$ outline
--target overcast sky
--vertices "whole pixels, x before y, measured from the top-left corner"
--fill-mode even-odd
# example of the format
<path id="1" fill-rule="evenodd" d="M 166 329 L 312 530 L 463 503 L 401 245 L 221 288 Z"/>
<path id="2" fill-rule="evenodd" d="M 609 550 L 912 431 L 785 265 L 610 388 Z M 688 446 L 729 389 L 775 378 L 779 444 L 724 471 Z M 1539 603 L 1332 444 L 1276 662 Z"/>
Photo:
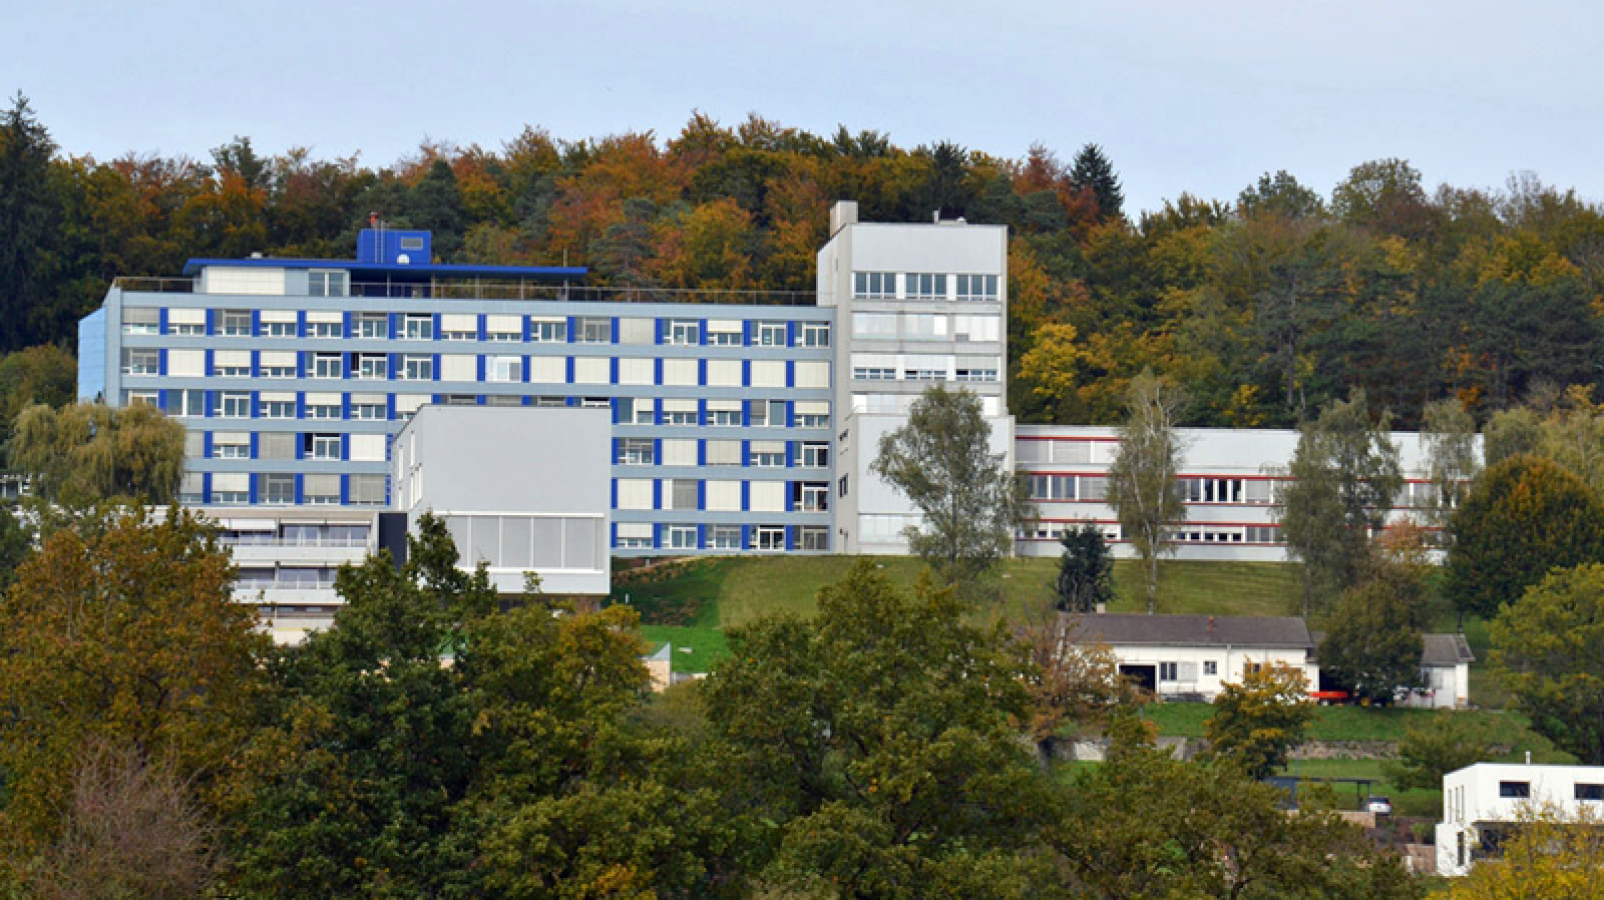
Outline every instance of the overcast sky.
<path id="1" fill-rule="evenodd" d="M 1355 163 L 1388 156 L 1407 157 L 1432 185 L 1498 187 L 1518 169 L 1604 201 L 1604 3 L 1362 0 L 1341 2 L 1160 0 L 903 2 L 639 0 L 340 3 L 293 0 L 248 5 L 219 0 L 155 0 L 143 3 L 34 0 L 9 5 L 0 60 L 0 91 L 23 91 L 63 151 L 108 158 L 131 152 L 200 157 L 239 133 L 267 154 L 306 145 L 317 158 L 358 154 L 369 167 L 391 164 L 427 138 L 498 149 L 530 123 L 568 140 L 647 128 L 670 138 L 696 109 L 732 125 L 751 112 L 817 133 L 876 128 L 905 148 L 945 139 L 998 156 L 1018 158 L 1038 141 L 1067 159 L 1086 141 L 1102 144 L 1123 179 L 1130 209 L 1153 209 L 1184 191 L 1228 200 L 1265 171 L 1285 169 L 1326 195 Z"/>

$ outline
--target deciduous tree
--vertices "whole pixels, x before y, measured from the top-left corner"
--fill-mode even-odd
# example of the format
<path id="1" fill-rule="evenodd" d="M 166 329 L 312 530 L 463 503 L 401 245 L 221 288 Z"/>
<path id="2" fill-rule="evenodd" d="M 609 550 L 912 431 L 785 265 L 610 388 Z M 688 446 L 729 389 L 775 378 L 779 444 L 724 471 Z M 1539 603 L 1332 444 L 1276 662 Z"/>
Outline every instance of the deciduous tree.
<path id="1" fill-rule="evenodd" d="M 1301 670 L 1279 662 L 1249 664 L 1240 682 L 1227 682 L 1214 701 L 1214 715 L 1205 722 L 1205 732 L 1212 756 L 1234 763 L 1255 779 L 1261 779 L 1286 763 L 1290 751 L 1302 742 L 1305 729 L 1315 716 L 1315 707 L 1308 693 L 1308 682 Z"/>
<path id="2" fill-rule="evenodd" d="M 1349 401 L 1334 401 L 1322 410 L 1318 418 L 1302 427 L 1294 456 L 1276 497 L 1279 521 L 1291 556 L 1303 563 L 1303 615 L 1309 615 L 1316 599 L 1357 584 L 1371 563 L 1370 532 L 1379 532 L 1403 481 L 1396 448 L 1387 437 L 1386 417 L 1373 424 L 1363 391 L 1357 391 Z"/>
<path id="3" fill-rule="evenodd" d="M 1447 399 L 1425 404 L 1420 439 L 1433 489 L 1426 512 L 1431 524 L 1440 529 L 1446 529 L 1452 512 L 1462 501 L 1475 477 L 1480 473 L 1482 466 L 1476 446 L 1476 425 L 1474 419 L 1458 399 Z"/>
<path id="4" fill-rule="evenodd" d="M 871 471 L 912 502 L 923 516 L 923 527 L 910 526 L 906 533 L 911 550 L 928 562 L 946 584 L 968 583 L 987 572 L 1012 549 L 1013 535 L 1025 513 L 1022 485 L 1004 464 L 1006 454 L 992 451 L 992 429 L 983 415 L 980 397 L 967 391 L 935 385 L 912 404 L 907 424 L 882 436 Z"/>
<path id="5" fill-rule="evenodd" d="M 137 511 L 119 513 L 97 530 L 60 530 L 18 568 L 16 580 L 0 601 L 0 706 L 9 711 L 6 727 L 0 730 L 0 762 L 7 774 L 8 801 L 0 825 L 16 863 L 60 834 L 78 766 L 94 742 L 135 750 L 147 764 L 168 766 L 198 794 L 191 797 L 216 806 L 244 741 L 262 685 L 260 663 L 268 645 L 251 607 L 233 603 L 230 587 L 234 571 L 229 555 L 194 516 L 177 510 L 161 521 Z"/>
<path id="6" fill-rule="evenodd" d="M 1488 760 L 1493 752 L 1484 730 L 1476 720 L 1466 716 L 1450 715 L 1435 715 L 1407 727 L 1403 739 L 1398 742 L 1398 763 L 1387 768 L 1389 778 L 1398 789 L 1441 790 L 1443 775 L 1476 763 Z"/>
<path id="7" fill-rule="evenodd" d="M 1390 705 L 1400 693 L 1419 686 L 1425 604 L 1421 584 L 1405 573 L 1390 572 L 1374 576 L 1344 594 L 1327 621 L 1327 632 L 1318 650 L 1322 673 L 1328 673 L 1337 684 L 1351 691 L 1355 698 L 1368 703 Z"/>
<path id="8" fill-rule="evenodd" d="M 1575 474 L 1544 458 L 1517 455 L 1483 471 L 1450 521 L 1453 539 L 1445 568 L 1444 591 L 1460 613 L 1492 618 L 1503 604 L 1512 603 L 1550 571 L 1604 560 L 1604 506 Z"/>
<path id="9" fill-rule="evenodd" d="M 117 410 L 100 403 L 80 403 L 57 410 L 41 404 L 26 407 L 18 416 L 9 448 L 12 466 L 34 478 L 35 493 L 44 499 L 71 506 L 82 506 L 105 500 L 123 500 L 158 505 L 174 502 L 183 470 L 185 426 L 144 403 Z"/>
<path id="10" fill-rule="evenodd" d="M 1536 731 L 1589 765 L 1604 764 L 1604 658 L 1599 651 L 1604 647 L 1604 565 L 1592 563 L 1554 571 L 1515 601 L 1501 608 L 1491 627 L 1493 647 L 1490 661 Z"/>
<path id="11" fill-rule="evenodd" d="M 841 582 L 820 591 L 818 616 L 806 621 L 787 616 L 763 619 L 732 634 L 733 654 L 708 680 L 704 688 L 710 726 L 727 788 L 747 825 L 765 828 L 770 836 L 754 846 L 747 874 L 806 891 L 825 889 L 840 898 L 996 897 L 1016 894 L 1025 864 L 1020 852 L 1047 812 L 1036 769 L 1018 739 L 1018 726 L 1030 713 L 1024 663 L 1001 631 L 967 624 L 965 604 L 924 580 L 909 593 L 895 587 L 869 563 L 858 563 Z"/>
<path id="12" fill-rule="evenodd" d="M 1182 461 L 1183 445 L 1174 428 L 1184 402 L 1184 395 L 1147 369 L 1131 383 L 1127 400 L 1128 417 L 1119 430 L 1119 448 L 1108 472 L 1108 502 L 1115 510 L 1126 538 L 1131 542 L 1144 566 L 1148 614 L 1154 613 L 1157 607 L 1159 558 L 1175 550 L 1170 532 L 1186 519 L 1186 511 L 1177 477 Z"/>

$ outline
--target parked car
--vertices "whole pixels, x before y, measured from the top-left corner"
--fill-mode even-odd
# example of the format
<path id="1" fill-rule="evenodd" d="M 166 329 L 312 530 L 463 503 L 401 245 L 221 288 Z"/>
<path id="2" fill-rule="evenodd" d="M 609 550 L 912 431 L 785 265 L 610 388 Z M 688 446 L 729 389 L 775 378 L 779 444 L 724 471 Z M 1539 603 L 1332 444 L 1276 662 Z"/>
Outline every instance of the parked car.
<path id="1" fill-rule="evenodd" d="M 1367 800 L 1365 808 L 1367 812 L 1377 815 L 1386 816 L 1390 815 L 1392 811 L 1392 807 L 1389 798 L 1384 796 L 1370 796 Z"/>

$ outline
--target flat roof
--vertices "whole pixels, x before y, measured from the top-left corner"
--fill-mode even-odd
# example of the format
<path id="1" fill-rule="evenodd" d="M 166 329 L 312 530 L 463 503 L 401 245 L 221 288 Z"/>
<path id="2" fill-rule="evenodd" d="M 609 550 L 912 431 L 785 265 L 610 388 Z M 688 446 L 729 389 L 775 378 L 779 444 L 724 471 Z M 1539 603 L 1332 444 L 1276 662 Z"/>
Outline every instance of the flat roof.
<path id="1" fill-rule="evenodd" d="M 588 267 L 552 266 L 509 266 L 442 264 L 395 264 L 365 263 L 348 260 L 266 258 L 232 259 L 193 258 L 187 261 L 183 270 L 183 275 L 192 276 L 207 267 L 300 269 L 336 269 L 367 276 L 434 276 L 460 278 L 468 277 L 560 279 L 567 278 L 581 278 L 588 274 Z"/>

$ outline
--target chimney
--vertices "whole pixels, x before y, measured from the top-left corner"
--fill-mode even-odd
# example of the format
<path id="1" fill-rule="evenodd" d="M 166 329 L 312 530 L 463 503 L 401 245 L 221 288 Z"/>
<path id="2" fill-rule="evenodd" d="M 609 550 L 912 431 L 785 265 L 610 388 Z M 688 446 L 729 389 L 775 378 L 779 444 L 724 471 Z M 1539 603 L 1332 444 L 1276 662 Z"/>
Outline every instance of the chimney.
<path id="1" fill-rule="evenodd" d="M 1215 632 L 1215 626 L 1216 624 L 1214 615 L 1210 615 L 1208 618 L 1207 630 L 1208 634 L 1212 636 Z"/>
<path id="2" fill-rule="evenodd" d="M 845 227 L 858 223 L 858 205 L 856 201 L 840 200 L 833 205 L 830 212 L 830 236 L 833 237 Z"/>

